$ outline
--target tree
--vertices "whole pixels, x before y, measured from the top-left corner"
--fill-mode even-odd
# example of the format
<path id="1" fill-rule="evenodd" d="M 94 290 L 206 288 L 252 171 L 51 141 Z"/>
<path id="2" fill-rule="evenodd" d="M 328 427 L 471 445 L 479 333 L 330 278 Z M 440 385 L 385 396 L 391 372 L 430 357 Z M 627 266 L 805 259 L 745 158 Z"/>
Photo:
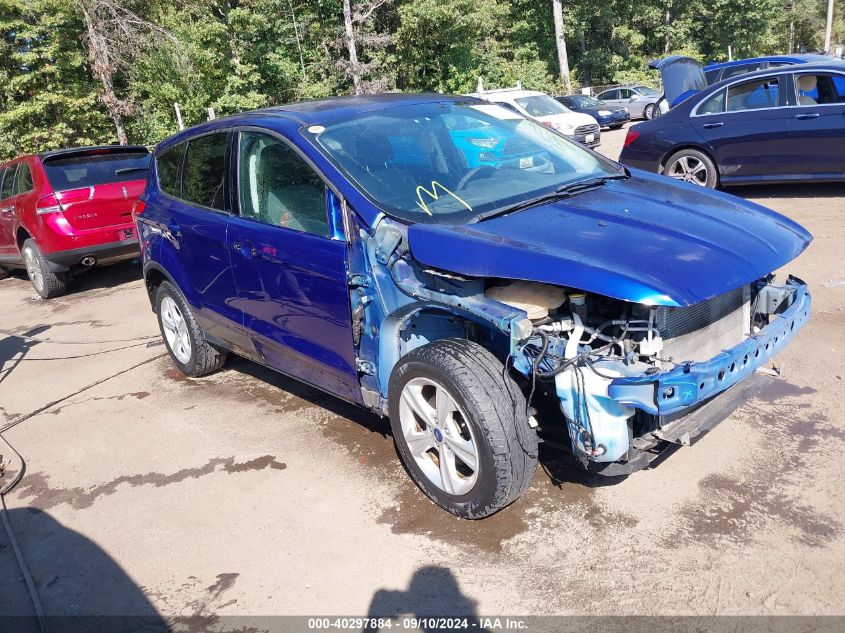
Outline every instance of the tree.
<path id="1" fill-rule="evenodd" d="M 78 36 L 85 28 L 80 15 L 63 0 L 0 0 L 0 141 L 0 161 L 22 153 L 32 153 L 69 146 L 92 145 L 111 141 L 114 137 L 107 118 L 100 108 L 97 99 L 97 85 L 94 81 Z"/>
<path id="2" fill-rule="evenodd" d="M 115 86 L 115 75 L 119 69 L 128 67 L 136 60 L 141 52 L 153 48 L 157 43 L 172 39 L 168 33 L 157 25 L 139 16 L 132 6 L 132 0 L 77 0 L 83 14 L 87 33 L 86 41 L 92 63 L 93 72 L 101 85 L 100 98 L 114 124 L 118 141 L 122 146 L 128 143 L 125 118 L 133 112 L 132 104 L 118 96 Z"/>
<path id="3" fill-rule="evenodd" d="M 562 0 L 552 0 L 553 8 L 553 16 L 560 78 L 562 82 L 564 90 L 567 94 L 571 93 L 572 89 L 564 28 Z"/>

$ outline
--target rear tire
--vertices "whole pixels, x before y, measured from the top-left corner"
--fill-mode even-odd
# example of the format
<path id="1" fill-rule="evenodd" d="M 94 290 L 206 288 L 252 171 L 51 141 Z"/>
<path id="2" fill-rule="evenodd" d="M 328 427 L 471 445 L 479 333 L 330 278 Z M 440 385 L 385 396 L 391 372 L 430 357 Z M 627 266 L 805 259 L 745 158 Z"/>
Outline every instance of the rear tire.
<path id="1" fill-rule="evenodd" d="M 714 190 L 718 185 L 718 170 L 712 159 L 704 152 L 690 148 L 681 150 L 671 155 L 666 163 L 663 174 L 677 180 L 694 184 Z"/>
<path id="2" fill-rule="evenodd" d="M 0 280 L 4 279 L 10 276 L 10 269 L 0 266 Z"/>
<path id="3" fill-rule="evenodd" d="M 538 442 L 536 432 L 528 426 L 525 396 L 496 357 L 478 344 L 463 339 L 445 339 L 415 349 L 402 358 L 395 367 L 390 378 L 388 398 L 389 417 L 398 454 L 413 480 L 432 501 L 458 517 L 476 519 L 491 515 L 515 501 L 530 485 L 537 466 Z"/>
<path id="4" fill-rule="evenodd" d="M 34 239 L 28 238 L 24 243 L 21 251 L 28 276 L 37 293 L 44 299 L 54 298 L 66 294 L 68 277 L 66 272 L 55 273 L 50 270 L 47 262 L 41 253 Z"/>
<path id="5" fill-rule="evenodd" d="M 161 334 L 172 359 L 181 372 L 190 377 L 198 377 L 209 374 L 221 368 L 226 361 L 226 352 L 215 348 L 206 341 L 205 336 L 190 306 L 179 289 L 169 282 L 164 281 L 157 288 L 155 303 Z"/>

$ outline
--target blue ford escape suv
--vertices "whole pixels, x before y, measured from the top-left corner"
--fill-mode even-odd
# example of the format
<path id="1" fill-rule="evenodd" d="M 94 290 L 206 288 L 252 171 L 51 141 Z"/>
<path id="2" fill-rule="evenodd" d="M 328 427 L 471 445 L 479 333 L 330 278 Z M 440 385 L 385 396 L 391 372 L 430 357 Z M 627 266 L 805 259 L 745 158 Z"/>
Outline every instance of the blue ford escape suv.
<path id="1" fill-rule="evenodd" d="M 562 439 L 586 469 L 617 476 L 642 469 L 673 444 L 684 444 L 711 428 L 752 394 L 764 378 L 754 371 L 789 343 L 809 317 L 810 296 L 804 283 L 792 276 L 779 283 L 771 273 L 799 255 L 813 238 L 799 225 L 758 205 L 651 174 L 623 168 L 542 125 L 496 105 L 470 98 L 394 94 L 315 101 L 256 111 L 206 123 L 165 140 L 156 149 L 148 187 L 136 209 L 147 291 L 173 362 L 189 377 L 218 370 L 230 351 L 389 417 L 398 454 L 419 487 L 436 503 L 460 517 L 483 518 L 511 503 L 528 487 L 538 460 L 538 440 Z"/>

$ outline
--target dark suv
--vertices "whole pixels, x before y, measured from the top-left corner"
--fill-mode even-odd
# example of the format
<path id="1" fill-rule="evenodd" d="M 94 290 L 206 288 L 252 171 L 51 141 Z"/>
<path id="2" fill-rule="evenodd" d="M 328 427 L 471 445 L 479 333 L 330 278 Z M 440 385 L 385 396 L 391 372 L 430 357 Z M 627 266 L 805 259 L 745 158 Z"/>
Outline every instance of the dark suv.
<path id="1" fill-rule="evenodd" d="M 138 242 L 131 214 L 133 205 L 145 188 L 150 156 L 148 149 L 141 146 L 104 146 L 57 150 L 38 155 L 22 156 L 0 166 L 0 276 L 7 275 L 8 269 L 25 267 L 35 289 L 43 299 L 55 297 L 65 293 L 69 278 L 95 266 L 138 256 Z"/>

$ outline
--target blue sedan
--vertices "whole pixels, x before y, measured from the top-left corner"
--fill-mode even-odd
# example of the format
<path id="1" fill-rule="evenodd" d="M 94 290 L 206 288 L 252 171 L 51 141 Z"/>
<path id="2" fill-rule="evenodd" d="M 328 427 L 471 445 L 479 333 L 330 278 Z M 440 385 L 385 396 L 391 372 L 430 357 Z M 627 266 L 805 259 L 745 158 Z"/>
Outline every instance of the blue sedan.
<path id="1" fill-rule="evenodd" d="M 333 99 L 276 107 L 214 120 L 177 134 L 157 145 L 146 191 L 135 208 L 146 290 L 174 365 L 193 378 L 221 369 L 228 353 L 243 356 L 389 419 L 398 455 L 416 484 L 435 504 L 463 518 L 484 518 L 514 501 L 532 484 L 540 438 L 563 440 L 583 467 L 609 475 L 629 474 L 650 464 L 672 443 L 683 444 L 710 429 L 761 385 L 753 371 L 786 346 L 808 319 L 811 300 L 805 284 L 792 276 L 775 284 L 772 273 L 801 254 L 813 237 L 790 219 L 738 198 L 685 186 L 654 174 L 632 172 L 543 125 L 491 103 L 464 97 L 390 94 Z"/>
<path id="2" fill-rule="evenodd" d="M 845 181 L 845 64 L 838 62 L 783 67 L 750 73 L 707 86 L 702 77 L 695 76 L 695 67 L 685 60 L 673 68 L 662 67 L 667 96 L 675 105 L 669 112 L 658 119 L 639 124 L 629 129 L 620 158 L 624 164 L 706 187 L 785 181 Z"/>
<path id="3" fill-rule="evenodd" d="M 618 129 L 631 120 L 631 115 L 628 109 L 624 107 L 608 104 L 595 98 L 584 95 L 567 95 L 554 98 L 571 110 L 588 114 L 594 117 L 602 128 Z"/>
<path id="4" fill-rule="evenodd" d="M 798 64 L 815 63 L 822 63 L 831 61 L 830 57 L 817 54 L 790 54 L 782 55 L 767 56 L 709 64 L 703 69 L 708 84 L 713 84 L 719 81 L 729 79 L 744 74 L 757 71 Z"/>

